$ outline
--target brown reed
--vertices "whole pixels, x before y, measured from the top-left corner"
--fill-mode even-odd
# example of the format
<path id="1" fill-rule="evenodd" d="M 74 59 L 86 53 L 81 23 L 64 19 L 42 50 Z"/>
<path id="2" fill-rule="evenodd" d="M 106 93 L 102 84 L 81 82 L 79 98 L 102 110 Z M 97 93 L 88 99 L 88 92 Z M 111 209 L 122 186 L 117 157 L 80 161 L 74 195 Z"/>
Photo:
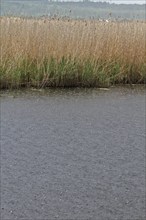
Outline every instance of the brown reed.
<path id="1" fill-rule="evenodd" d="M 14 17 L 0 17 L 1 32 L 0 37 L 1 59 L 0 64 L 1 84 L 1 88 L 28 86 L 44 87 L 47 86 L 103 86 L 115 83 L 144 83 L 146 76 L 146 22 L 127 21 L 123 22 L 114 21 L 80 20 L 56 19 L 33 19 Z"/>

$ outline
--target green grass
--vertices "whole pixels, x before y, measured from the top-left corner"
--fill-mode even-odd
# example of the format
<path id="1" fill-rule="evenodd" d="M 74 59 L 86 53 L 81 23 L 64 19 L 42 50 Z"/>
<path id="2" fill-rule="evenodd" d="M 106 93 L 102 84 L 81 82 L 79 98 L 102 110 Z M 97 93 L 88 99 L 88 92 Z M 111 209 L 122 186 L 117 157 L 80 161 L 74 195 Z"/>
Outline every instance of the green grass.
<path id="1" fill-rule="evenodd" d="M 9 62 L 5 64 L 6 66 L 0 65 L 0 89 L 10 89 L 28 87 L 42 88 L 49 87 L 108 87 L 114 84 L 137 84 L 144 83 L 146 79 L 146 66 L 137 67 L 133 65 L 131 66 L 128 65 L 124 67 L 124 72 L 122 72 L 123 66 L 120 62 L 114 62 L 106 63 L 101 60 L 97 62 L 90 61 L 89 59 L 84 61 L 84 62 L 80 60 L 62 57 L 62 58 L 59 62 L 54 58 L 49 59 L 45 59 L 40 63 L 38 65 L 37 60 L 24 60 L 19 61 L 19 65 L 16 66 Z"/>

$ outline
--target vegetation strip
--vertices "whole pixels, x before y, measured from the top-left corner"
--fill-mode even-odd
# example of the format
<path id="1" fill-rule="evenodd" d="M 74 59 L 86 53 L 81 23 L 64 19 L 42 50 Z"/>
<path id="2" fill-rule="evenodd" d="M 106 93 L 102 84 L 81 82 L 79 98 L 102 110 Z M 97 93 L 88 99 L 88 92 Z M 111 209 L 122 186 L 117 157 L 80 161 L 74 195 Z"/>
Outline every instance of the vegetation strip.
<path id="1" fill-rule="evenodd" d="M 127 21 L 123 22 L 89 20 L 53 19 L 31 19 L 15 17 L 1 17 L 0 20 L 1 27 L 0 44 L 1 50 L 0 73 L 0 89 L 9 88 L 34 87 L 38 88 L 51 87 L 96 87 L 109 86 L 112 84 L 127 83 L 134 84 L 144 83 L 146 79 L 146 49 L 145 45 L 146 27 L 146 22 Z"/>

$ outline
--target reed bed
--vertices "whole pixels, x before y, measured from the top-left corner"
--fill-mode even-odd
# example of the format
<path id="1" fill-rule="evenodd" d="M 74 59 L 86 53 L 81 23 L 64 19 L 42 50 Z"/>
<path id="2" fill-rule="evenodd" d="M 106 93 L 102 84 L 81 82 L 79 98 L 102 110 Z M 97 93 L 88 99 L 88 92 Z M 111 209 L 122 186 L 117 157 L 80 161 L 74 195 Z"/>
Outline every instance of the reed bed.
<path id="1" fill-rule="evenodd" d="M 1 56 L 0 65 L 0 82 L 1 88 L 9 88 L 32 87 L 40 88 L 47 87 L 71 87 L 75 86 L 84 87 L 93 87 L 110 86 L 111 84 L 126 83 L 134 84 L 139 83 L 144 83 L 146 78 L 146 22 L 126 21 L 121 22 L 115 21 L 105 22 L 107 21 L 86 20 L 50 19 L 35 19 L 12 17 L 0 17 L 1 32 L 0 37 Z"/>

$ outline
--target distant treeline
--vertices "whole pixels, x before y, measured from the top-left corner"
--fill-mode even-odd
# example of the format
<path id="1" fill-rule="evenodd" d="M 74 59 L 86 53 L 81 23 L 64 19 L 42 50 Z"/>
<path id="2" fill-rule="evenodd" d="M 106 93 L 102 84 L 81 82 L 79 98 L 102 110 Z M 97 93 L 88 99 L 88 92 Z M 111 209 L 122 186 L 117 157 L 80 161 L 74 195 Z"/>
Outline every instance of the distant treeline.
<path id="1" fill-rule="evenodd" d="M 100 19 L 98 18 L 104 19 L 108 19 L 110 16 L 110 19 L 126 19 L 145 20 L 145 7 L 146 5 L 130 4 L 119 4 L 104 2 L 94 2 L 87 0 L 76 2 L 71 1 L 65 2 L 50 0 L 51 1 L 45 0 L 2 0 L 1 3 L 1 15 L 28 16 L 38 17 L 41 16 L 47 16 L 52 17 L 56 15 L 60 17 L 64 17 L 64 16 L 72 18 L 84 18 L 86 19 L 91 18 Z"/>

